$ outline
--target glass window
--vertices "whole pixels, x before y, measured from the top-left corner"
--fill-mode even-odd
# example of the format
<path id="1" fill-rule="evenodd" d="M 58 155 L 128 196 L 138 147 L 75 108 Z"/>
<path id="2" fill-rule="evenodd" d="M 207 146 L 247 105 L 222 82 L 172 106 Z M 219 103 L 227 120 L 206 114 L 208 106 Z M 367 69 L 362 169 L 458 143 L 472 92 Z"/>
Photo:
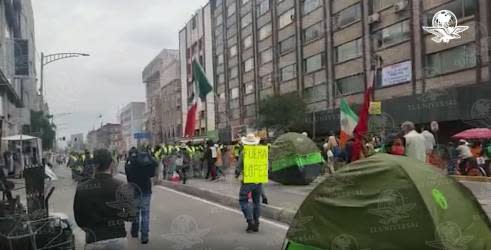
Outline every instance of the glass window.
<path id="1" fill-rule="evenodd" d="M 230 91 L 230 98 L 233 99 L 238 98 L 239 96 L 239 91 L 238 87 L 234 87 L 236 88 L 232 88 Z"/>
<path id="2" fill-rule="evenodd" d="M 250 117 L 255 116 L 256 112 L 256 108 L 254 104 L 250 105 L 245 106 L 245 109 L 246 117 Z"/>
<path id="3" fill-rule="evenodd" d="M 229 50 L 229 57 L 231 58 L 237 55 L 237 49 L 236 45 L 234 45 L 230 47 Z"/>
<path id="4" fill-rule="evenodd" d="M 296 67 L 295 63 L 282 68 L 281 71 L 281 80 L 284 81 L 289 80 L 295 78 L 296 78 L 297 74 Z"/>
<path id="5" fill-rule="evenodd" d="M 257 0 L 257 12 L 258 16 L 260 16 L 264 14 L 268 11 L 270 6 L 269 1 L 271 0 Z"/>
<path id="6" fill-rule="evenodd" d="M 245 94 L 250 94 L 254 92 L 254 82 L 249 82 L 244 85 L 244 90 Z"/>
<path id="7" fill-rule="evenodd" d="M 475 14 L 477 10 L 477 5 L 476 0 L 454 0 L 435 9 L 426 13 L 426 25 L 432 26 L 432 20 L 435 13 L 441 10 L 447 10 L 451 11 L 456 15 L 457 19 L 459 19 L 475 15 Z"/>
<path id="8" fill-rule="evenodd" d="M 271 48 L 266 50 L 265 50 L 261 52 L 260 53 L 260 60 L 261 64 L 263 64 L 271 61 L 272 59 L 272 50 Z"/>
<path id="9" fill-rule="evenodd" d="M 271 23 L 268 24 L 259 29 L 259 40 L 262 40 L 270 36 L 272 32 L 272 30 Z"/>
<path id="10" fill-rule="evenodd" d="M 252 20 L 252 13 L 250 13 L 246 14 L 246 15 L 242 17 L 241 22 L 241 28 L 245 28 L 246 27 L 250 24 L 251 24 Z"/>
<path id="11" fill-rule="evenodd" d="M 250 48 L 252 45 L 252 35 L 251 35 L 247 36 L 247 37 L 243 39 L 243 48 L 244 50 Z"/>
<path id="12" fill-rule="evenodd" d="M 295 17 L 295 10 L 293 9 L 291 9 L 280 15 L 279 20 L 279 29 L 281 29 L 286 26 L 292 23 Z"/>
<path id="13" fill-rule="evenodd" d="M 324 83 L 322 84 L 307 88 L 304 91 L 304 99 L 305 99 L 307 103 L 311 103 L 321 101 L 327 99 L 327 85 Z"/>
<path id="14" fill-rule="evenodd" d="M 323 55 L 321 54 L 320 54 L 304 59 L 305 71 L 307 73 L 313 72 L 318 70 L 322 68 L 324 65 Z"/>
<path id="15" fill-rule="evenodd" d="M 222 15 L 218 15 L 220 16 L 217 16 L 215 20 L 217 26 L 218 25 L 219 25 L 223 23 L 223 19 Z"/>
<path id="16" fill-rule="evenodd" d="M 364 75 L 362 74 L 357 74 L 359 75 L 355 75 L 336 80 L 337 94 L 338 95 L 344 95 L 362 92 L 364 89 Z"/>
<path id="17" fill-rule="evenodd" d="M 236 10 L 236 6 L 235 2 L 232 2 L 229 6 L 228 4 L 227 11 L 227 17 L 229 17 L 233 14 L 234 14 Z"/>
<path id="18" fill-rule="evenodd" d="M 217 76 L 218 80 L 218 82 L 221 83 L 225 82 L 224 74 L 218 74 L 218 78 Z"/>
<path id="19" fill-rule="evenodd" d="M 243 5 L 251 1 L 249 0 L 242 0 L 241 4 L 242 2 L 242 6 Z"/>
<path id="20" fill-rule="evenodd" d="M 236 67 L 234 67 L 229 70 L 229 75 L 230 79 L 232 79 L 237 78 L 238 74 L 238 68 Z"/>
<path id="21" fill-rule="evenodd" d="M 323 22 L 320 22 L 304 29 L 303 33 L 304 37 L 304 41 L 307 42 L 311 41 L 321 36 L 323 28 L 322 26 Z"/>
<path id="22" fill-rule="evenodd" d="M 245 60 L 243 64 L 244 66 L 244 72 L 248 72 L 252 70 L 254 67 L 254 63 L 253 58 L 251 58 L 247 59 L 246 62 Z"/>
<path id="23" fill-rule="evenodd" d="M 215 5 L 215 7 L 219 7 L 222 3 L 222 0 L 216 0 Z"/>
<path id="24" fill-rule="evenodd" d="M 347 43 L 341 45 L 335 48 L 336 57 L 336 61 L 337 63 L 349 60 L 358 57 L 362 55 L 362 39 L 360 38 Z"/>
<path id="25" fill-rule="evenodd" d="M 265 89 L 271 87 L 272 85 L 272 76 L 270 75 L 266 75 L 261 77 L 260 78 L 260 87 L 261 89 Z"/>
<path id="26" fill-rule="evenodd" d="M 372 0 L 372 4 L 374 12 L 377 12 L 375 11 L 380 10 L 393 5 L 397 1 L 395 0 Z"/>
<path id="27" fill-rule="evenodd" d="M 219 65 L 223 64 L 224 60 L 223 62 L 224 59 L 223 54 L 219 54 L 219 56 L 218 54 L 216 58 L 217 62 L 217 65 Z"/>
<path id="28" fill-rule="evenodd" d="M 340 11 L 336 14 L 335 14 L 333 19 L 334 23 L 333 25 L 337 28 L 339 28 L 358 21 L 361 19 L 361 7 L 359 3 Z"/>
<path id="29" fill-rule="evenodd" d="M 411 23 L 407 20 L 402 22 L 389 26 L 379 31 L 375 32 L 374 37 L 374 43 L 376 48 L 380 48 L 401 42 L 410 38 L 410 29 L 409 24 Z"/>
<path id="30" fill-rule="evenodd" d="M 476 48 L 474 44 L 468 44 L 432 54 L 427 55 L 427 76 L 434 76 L 464 69 L 474 67 L 476 66 Z"/>
<path id="31" fill-rule="evenodd" d="M 294 48 L 295 44 L 295 36 L 292 36 L 284 40 L 279 43 L 280 49 L 280 53 L 283 53 L 290 50 Z"/>
<path id="32" fill-rule="evenodd" d="M 303 5 L 303 13 L 304 15 L 309 13 L 318 8 L 321 4 L 321 0 L 304 0 Z"/>

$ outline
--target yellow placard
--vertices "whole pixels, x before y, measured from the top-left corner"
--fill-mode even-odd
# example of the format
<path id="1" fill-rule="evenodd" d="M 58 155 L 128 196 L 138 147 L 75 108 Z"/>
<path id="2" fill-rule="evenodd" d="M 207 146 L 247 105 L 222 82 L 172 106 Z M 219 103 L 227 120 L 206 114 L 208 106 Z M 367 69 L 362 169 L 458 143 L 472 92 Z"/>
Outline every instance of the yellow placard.
<path id="1" fill-rule="evenodd" d="M 381 102 L 377 101 L 373 101 L 375 102 L 370 102 L 369 113 L 371 115 L 381 115 L 382 113 L 382 111 Z"/>
<path id="2" fill-rule="evenodd" d="M 243 183 L 268 183 L 268 146 L 258 146 L 244 145 L 244 165 L 243 174 L 244 178 Z"/>

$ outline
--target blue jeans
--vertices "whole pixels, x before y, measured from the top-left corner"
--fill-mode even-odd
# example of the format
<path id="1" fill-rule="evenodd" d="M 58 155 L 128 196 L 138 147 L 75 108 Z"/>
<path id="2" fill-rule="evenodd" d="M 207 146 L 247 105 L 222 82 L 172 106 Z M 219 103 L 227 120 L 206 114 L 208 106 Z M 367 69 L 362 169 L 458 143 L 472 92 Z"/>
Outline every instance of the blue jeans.
<path id="1" fill-rule="evenodd" d="M 142 238 L 144 237 L 148 237 L 149 231 L 149 222 L 150 208 L 151 194 L 142 194 L 138 202 L 136 215 L 131 227 L 131 234 L 134 235 L 138 235 L 138 232 L 141 227 L 141 234 Z M 141 226 L 140 224 L 141 221 Z"/>
<path id="2" fill-rule="evenodd" d="M 254 223 L 259 224 L 260 212 L 261 203 L 260 205 L 260 199 L 262 192 L 262 184 L 242 184 L 239 194 L 239 203 L 242 211 L 248 223 Z M 248 193 L 252 193 L 252 202 L 253 200 L 252 208 L 248 200 Z"/>

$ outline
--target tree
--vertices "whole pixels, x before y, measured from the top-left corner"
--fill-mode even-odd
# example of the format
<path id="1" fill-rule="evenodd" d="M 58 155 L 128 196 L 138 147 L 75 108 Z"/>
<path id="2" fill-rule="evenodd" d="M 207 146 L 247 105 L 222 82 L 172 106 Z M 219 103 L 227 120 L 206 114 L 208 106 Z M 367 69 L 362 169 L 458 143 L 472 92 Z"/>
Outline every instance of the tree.
<path id="1" fill-rule="evenodd" d="M 45 115 L 43 111 L 31 111 L 31 130 L 30 135 L 40 137 L 42 141 L 43 149 L 52 149 L 54 140 L 55 142 L 56 133 L 55 131 L 56 126 L 49 121 L 50 116 Z"/>
<path id="2" fill-rule="evenodd" d="M 293 131 L 300 132 L 306 129 L 306 124 L 305 117 L 307 109 L 307 106 L 302 98 L 301 98 L 295 93 L 285 95 L 268 97 L 268 98 L 260 102 L 258 125 L 261 127 L 283 131 Z"/>

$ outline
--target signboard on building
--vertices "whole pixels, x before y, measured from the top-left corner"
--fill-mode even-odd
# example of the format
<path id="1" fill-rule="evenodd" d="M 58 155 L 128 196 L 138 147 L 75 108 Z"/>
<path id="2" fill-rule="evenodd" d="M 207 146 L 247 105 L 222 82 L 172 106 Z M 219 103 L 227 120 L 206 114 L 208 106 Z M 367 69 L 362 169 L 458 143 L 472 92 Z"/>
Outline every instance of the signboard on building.
<path id="1" fill-rule="evenodd" d="M 382 73 L 382 86 L 389 86 L 397 84 L 411 81 L 412 75 L 412 66 L 411 61 L 407 61 L 403 62 L 388 66 L 383 68 Z"/>
<path id="2" fill-rule="evenodd" d="M 15 68 L 15 75 L 20 76 L 28 76 L 29 74 L 29 51 L 28 40 L 22 39 L 15 39 L 14 42 L 14 46 Z"/>
<path id="3" fill-rule="evenodd" d="M 134 133 L 134 139 L 150 139 L 151 137 L 150 133 L 148 132 L 136 132 L 138 133 Z"/>
<path id="4" fill-rule="evenodd" d="M 372 101 L 374 102 L 370 102 L 369 113 L 371 115 L 381 115 L 382 113 L 382 103 L 379 101 Z"/>

